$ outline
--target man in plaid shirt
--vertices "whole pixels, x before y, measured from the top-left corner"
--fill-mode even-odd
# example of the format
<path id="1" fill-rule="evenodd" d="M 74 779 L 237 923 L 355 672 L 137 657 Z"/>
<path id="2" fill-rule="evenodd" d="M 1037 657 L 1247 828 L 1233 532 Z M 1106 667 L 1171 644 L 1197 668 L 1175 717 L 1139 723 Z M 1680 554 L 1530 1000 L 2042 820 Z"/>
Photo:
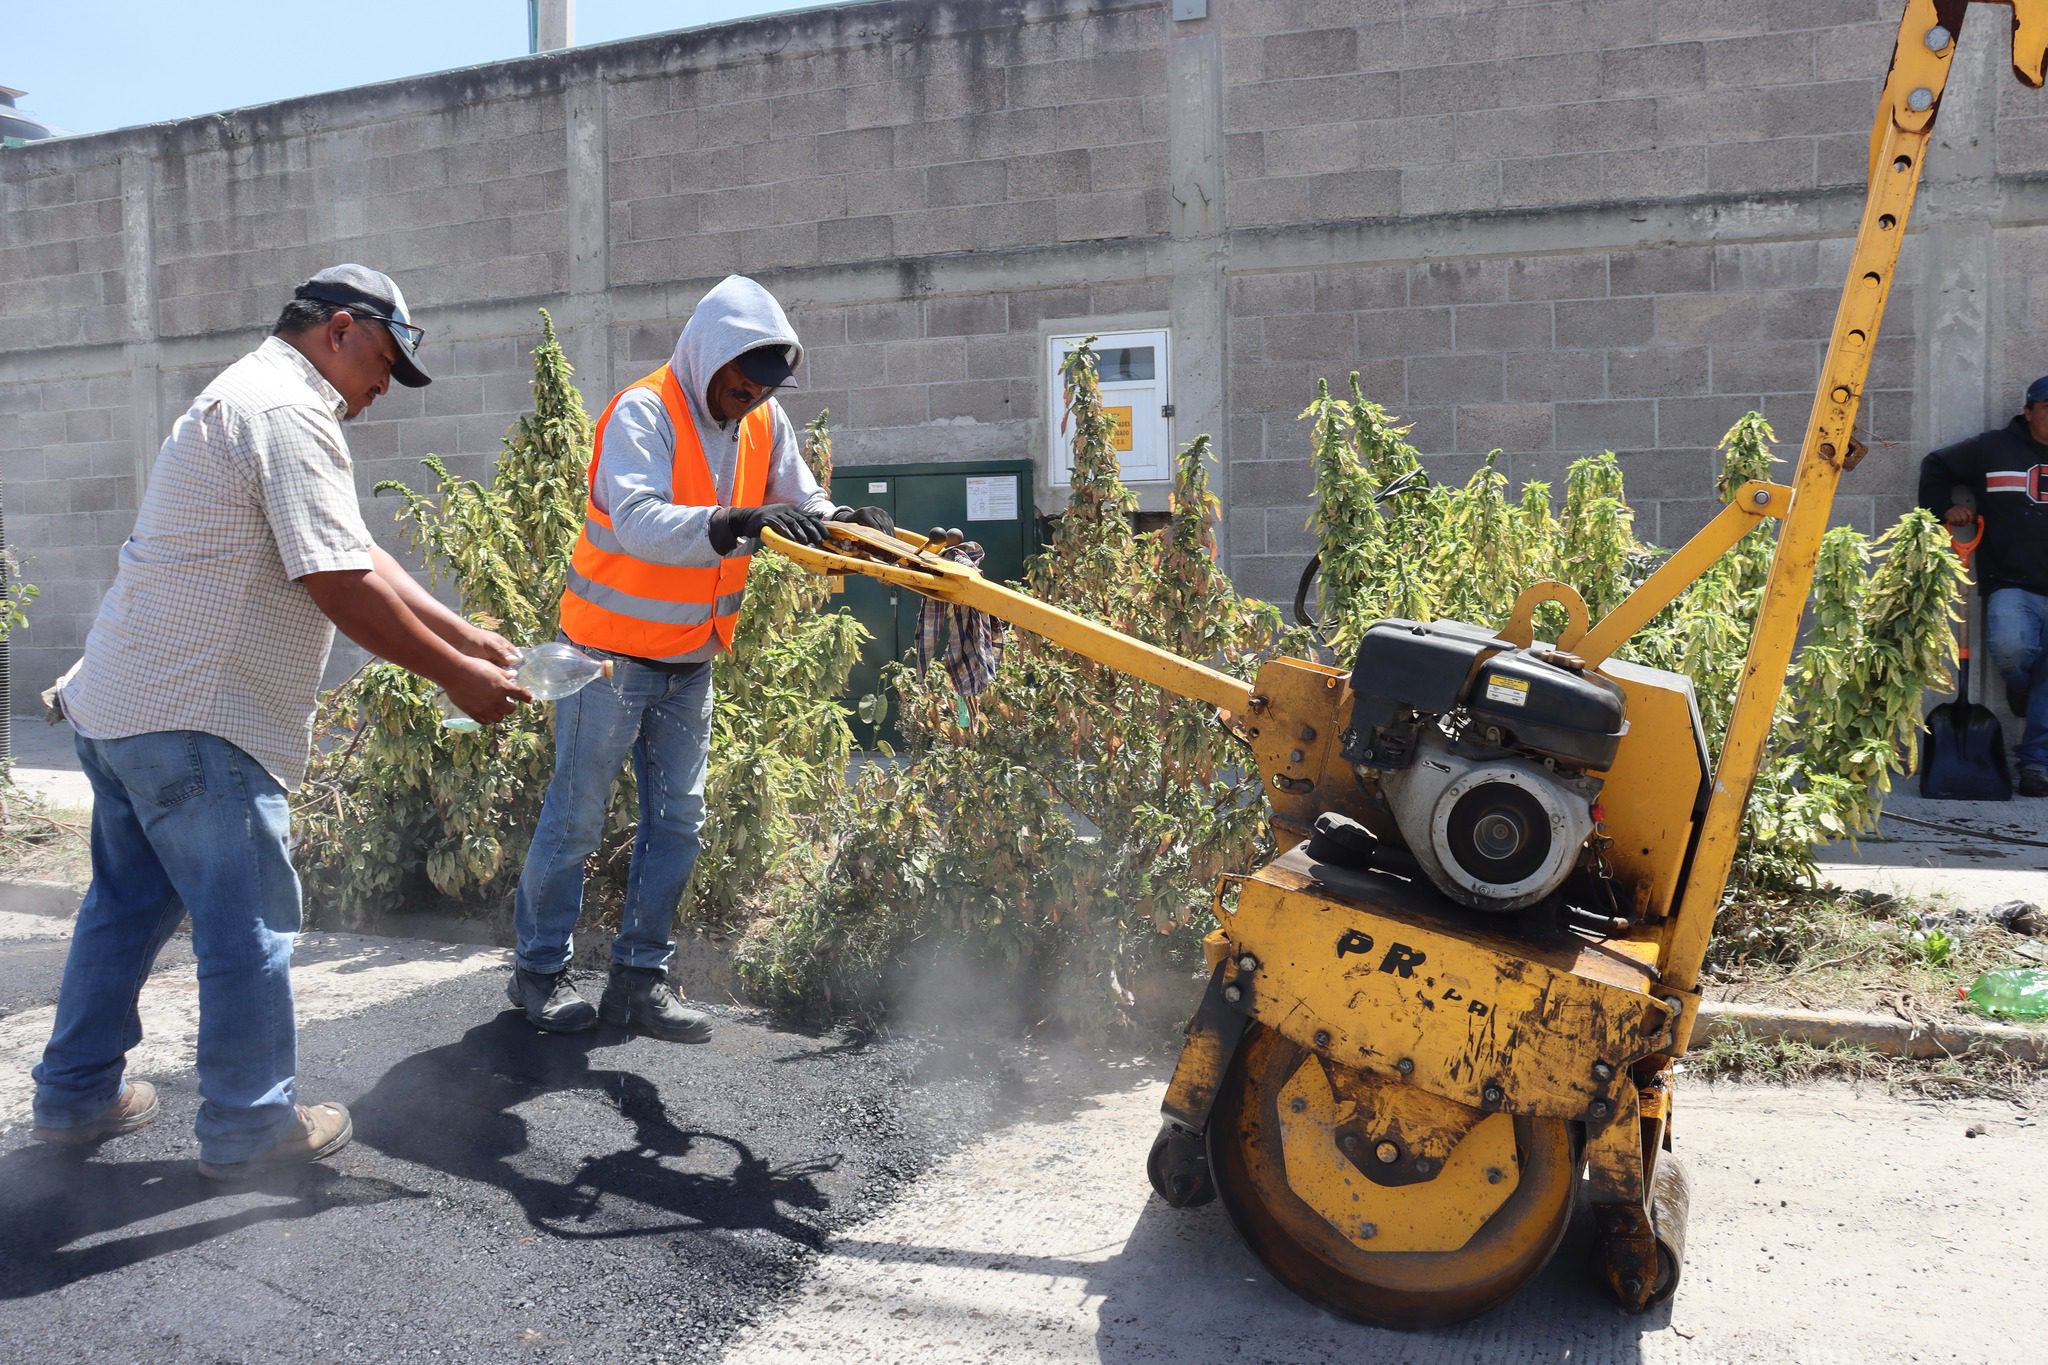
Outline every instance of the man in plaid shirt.
<path id="1" fill-rule="evenodd" d="M 78 912 L 51 1039 L 35 1071 L 35 1138 L 81 1146 L 142 1127 L 159 1112 L 154 1085 L 124 1079 L 126 1053 L 141 1039 L 137 996 L 160 950 L 189 911 L 200 988 L 198 1132 L 201 1174 L 219 1180 L 328 1155 L 350 1140 L 351 1120 L 341 1104 L 299 1104 L 295 1090 L 296 1039 L 289 965 L 301 917 L 300 887 L 289 857 L 288 794 L 304 777 L 320 683 L 336 626 L 368 651 L 437 681 L 466 713 L 491 723 L 531 697 L 509 675 L 516 654 L 504 638 L 461 621 L 373 542 L 361 516 L 343 422 L 361 414 L 396 381 L 415 388 L 431 382 L 417 360 L 422 335 L 392 279 L 357 264 L 324 269 L 298 288 L 269 337 L 206 387 L 165 440 L 79 666 L 59 687 L 92 794 L 92 881 Z"/>

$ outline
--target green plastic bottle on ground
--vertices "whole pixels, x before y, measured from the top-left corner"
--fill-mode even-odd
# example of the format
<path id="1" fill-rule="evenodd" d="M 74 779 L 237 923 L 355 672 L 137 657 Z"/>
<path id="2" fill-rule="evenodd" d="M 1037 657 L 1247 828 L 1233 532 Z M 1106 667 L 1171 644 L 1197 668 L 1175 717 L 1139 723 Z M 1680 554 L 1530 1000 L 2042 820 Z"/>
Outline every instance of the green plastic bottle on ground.
<path id="1" fill-rule="evenodd" d="M 2048 968 L 2009 968 L 1987 972 L 1979 976 L 1966 996 L 1983 1014 L 2022 1019 L 2048 1018 Z"/>

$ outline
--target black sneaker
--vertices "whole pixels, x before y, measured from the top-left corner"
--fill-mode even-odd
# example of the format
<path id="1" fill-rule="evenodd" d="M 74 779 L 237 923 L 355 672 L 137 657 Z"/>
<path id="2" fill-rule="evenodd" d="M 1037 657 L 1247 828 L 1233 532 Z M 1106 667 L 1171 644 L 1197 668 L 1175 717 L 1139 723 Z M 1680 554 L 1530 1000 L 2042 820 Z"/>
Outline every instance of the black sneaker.
<path id="1" fill-rule="evenodd" d="M 2048 797 L 2048 770 L 2036 767 L 2022 767 L 2019 772 L 2016 788 L 2019 795 L 2027 797 Z"/>
<path id="2" fill-rule="evenodd" d="M 551 974 L 537 973 L 516 966 L 506 989 L 510 1002 L 524 1011 L 529 1022 L 539 1029 L 556 1032 L 573 1032 L 592 1029 L 598 1021 L 596 1010 L 580 996 L 567 971 Z"/>
<path id="3" fill-rule="evenodd" d="M 599 1009 L 604 1022 L 666 1041 L 694 1043 L 708 1042 L 712 1031 L 708 1016 L 684 1006 L 668 985 L 665 970 L 630 968 L 613 963 Z"/>

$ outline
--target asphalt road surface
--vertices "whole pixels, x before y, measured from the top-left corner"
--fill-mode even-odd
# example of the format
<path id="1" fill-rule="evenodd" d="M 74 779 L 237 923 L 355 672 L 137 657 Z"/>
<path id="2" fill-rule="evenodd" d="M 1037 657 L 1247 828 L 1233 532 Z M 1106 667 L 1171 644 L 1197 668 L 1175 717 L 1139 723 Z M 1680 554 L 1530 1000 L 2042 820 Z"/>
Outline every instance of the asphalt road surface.
<path id="1" fill-rule="evenodd" d="M 536 1034 L 503 1007 L 504 956 L 491 949 L 307 934 L 297 968 L 304 1097 L 351 1103 L 358 1140 L 334 1160 L 226 1190 L 193 1173 L 192 967 L 176 940 L 144 994 L 146 1040 L 132 1064 L 164 1087 L 164 1117 L 84 1158 L 28 1140 L 26 1073 L 46 1036 L 65 945 L 64 920 L 0 911 L 0 1361 L 297 1361 L 1170 1362 L 1772 1362 L 2037 1361 L 2048 1322 L 2048 1123 L 2003 1102 L 1929 1104 L 1870 1089 L 1683 1086 L 1675 1126 L 1695 1184 L 1685 1280 L 1674 1303 L 1641 1318 L 1621 1315 L 1593 1285 L 1591 1229 L 1581 1215 L 1553 1263 L 1504 1309 L 1470 1324 L 1410 1336 L 1375 1331 L 1320 1314 L 1272 1283 L 1215 1206 L 1176 1213 L 1149 1196 L 1142 1169 L 1169 1058 L 1046 1055 L 961 1028 L 880 1043 L 788 1033 L 728 1010 L 711 1045 L 686 1049 L 604 1031 L 564 1038 Z"/>

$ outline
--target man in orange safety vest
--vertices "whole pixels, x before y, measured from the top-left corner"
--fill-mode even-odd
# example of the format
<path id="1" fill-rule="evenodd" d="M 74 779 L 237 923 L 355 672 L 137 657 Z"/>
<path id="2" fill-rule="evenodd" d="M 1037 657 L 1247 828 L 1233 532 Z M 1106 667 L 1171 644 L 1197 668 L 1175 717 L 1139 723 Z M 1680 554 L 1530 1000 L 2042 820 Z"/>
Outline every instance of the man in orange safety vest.
<path id="1" fill-rule="evenodd" d="M 884 510 L 836 506 L 804 465 L 794 426 L 772 393 L 793 384 L 803 349 L 779 302 L 757 282 L 735 274 L 716 285 L 694 309 L 667 364 L 617 394 L 598 422 L 585 516 L 561 603 L 561 631 L 570 644 L 615 663 L 612 674 L 559 701 L 556 712 L 556 765 L 516 893 L 517 952 L 508 995 L 541 1030 L 571 1032 L 609 1023 L 671 1041 L 702 1042 L 711 1034 L 706 1015 L 683 1006 L 667 982 L 673 920 L 699 851 L 712 715 L 711 660 L 731 644 L 754 546 L 765 527 L 805 545 L 822 542 L 825 518 L 894 529 Z M 580 915 L 585 859 L 596 850 L 617 774 L 629 755 L 639 784 L 640 816 L 620 928 L 613 940 L 608 981 L 596 1010 L 579 995 L 569 976 L 573 929 Z"/>

